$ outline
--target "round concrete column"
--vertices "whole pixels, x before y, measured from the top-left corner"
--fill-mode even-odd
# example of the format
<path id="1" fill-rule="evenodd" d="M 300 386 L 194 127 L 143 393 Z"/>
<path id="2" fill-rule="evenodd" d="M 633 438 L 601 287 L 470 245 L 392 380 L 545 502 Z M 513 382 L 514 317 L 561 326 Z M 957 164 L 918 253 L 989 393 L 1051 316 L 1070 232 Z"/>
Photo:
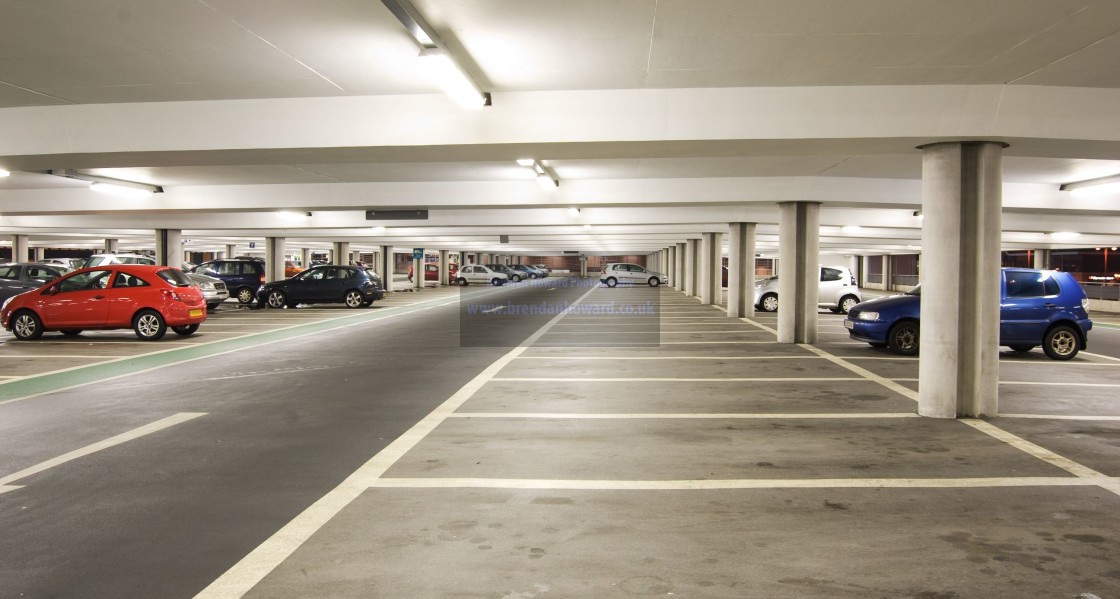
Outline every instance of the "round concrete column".
<path id="1" fill-rule="evenodd" d="M 730 223 L 728 274 L 728 299 L 727 310 L 728 316 L 735 318 L 754 318 L 755 255 L 756 251 L 756 223 Z"/>
<path id="2" fill-rule="evenodd" d="M 779 274 L 778 343 L 815 343 L 818 337 L 817 322 L 817 305 L 819 293 L 819 214 L 820 204 L 808 202 L 779 202 Z"/>
<path id="3" fill-rule="evenodd" d="M 922 286 L 919 375 L 919 415 L 944 418 L 960 416 L 996 416 L 998 403 L 998 353 L 1000 313 L 1000 261 L 1002 181 L 1001 158 L 1005 144 L 990 142 L 957 142 L 923 145 L 923 246 L 921 276 Z"/>

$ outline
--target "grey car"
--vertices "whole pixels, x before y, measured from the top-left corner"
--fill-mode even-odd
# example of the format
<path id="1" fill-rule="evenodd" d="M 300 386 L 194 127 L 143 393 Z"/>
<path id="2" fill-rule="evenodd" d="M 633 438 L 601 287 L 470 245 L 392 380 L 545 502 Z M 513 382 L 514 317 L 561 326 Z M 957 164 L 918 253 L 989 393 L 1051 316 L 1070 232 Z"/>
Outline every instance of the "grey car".
<path id="1" fill-rule="evenodd" d="M 201 290 L 208 309 L 209 310 L 215 310 L 219 304 L 229 298 L 229 292 L 224 282 L 217 278 L 198 273 L 189 272 L 185 273 L 197 287 Z"/>
<path id="2" fill-rule="evenodd" d="M 614 287 L 620 284 L 647 284 L 651 287 L 657 287 L 668 283 L 668 277 L 663 274 L 648 270 L 640 265 L 628 263 L 608 263 L 603 268 L 600 274 L 600 281 L 610 287 Z"/>

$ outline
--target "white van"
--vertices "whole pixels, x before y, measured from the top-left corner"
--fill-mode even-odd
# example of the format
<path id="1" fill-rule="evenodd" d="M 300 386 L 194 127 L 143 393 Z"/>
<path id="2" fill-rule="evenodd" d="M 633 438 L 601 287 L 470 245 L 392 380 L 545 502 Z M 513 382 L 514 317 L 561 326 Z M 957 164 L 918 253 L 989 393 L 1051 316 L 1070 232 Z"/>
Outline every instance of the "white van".
<path id="1" fill-rule="evenodd" d="M 820 266 L 820 276 L 818 306 L 829 309 L 835 313 L 846 313 L 854 306 L 862 301 L 860 292 L 849 269 L 843 266 L 833 266 Z M 760 310 L 774 313 L 778 308 L 778 276 L 758 281 L 755 286 L 755 307 Z"/>

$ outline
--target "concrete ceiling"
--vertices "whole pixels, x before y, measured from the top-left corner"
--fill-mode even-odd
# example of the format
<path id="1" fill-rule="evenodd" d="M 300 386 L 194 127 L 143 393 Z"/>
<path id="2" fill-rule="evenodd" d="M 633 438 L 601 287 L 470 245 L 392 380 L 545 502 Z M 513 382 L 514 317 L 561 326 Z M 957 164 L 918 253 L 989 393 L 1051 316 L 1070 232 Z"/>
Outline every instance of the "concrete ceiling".
<path id="1" fill-rule="evenodd" d="M 1083 228 L 1083 243 L 1120 243 L 1120 203 L 1086 204 L 1055 193 L 1060 183 L 1120 173 L 1120 4 L 1114 0 L 525 0 L 413 1 L 484 89 L 493 93 L 495 106 L 476 112 L 457 109 L 416 68 L 417 45 L 379 0 L 39 0 L 3 2 L 0 26 L 0 168 L 17 171 L 0 181 L 0 231 L 27 233 L 44 241 L 94 238 L 110 230 L 143 244 L 150 227 L 182 227 L 198 247 L 282 233 L 306 245 L 344 236 L 357 244 L 437 240 L 446 247 L 499 248 L 496 235 L 511 233 L 524 253 L 555 253 L 560 249 L 649 251 L 741 217 L 772 224 L 777 200 L 806 199 L 825 203 L 822 223 L 873 225 L 867 232 L 821 240 L 825 252 L 915 251 L 921 242 L 920 222 L 887 222 L 920 206 L 921 143 L 950 139 L 1001 139 L 1011 143 L 1005 159 L 1005 246 L 1066 247 L 1046 235 L 1060 224 Z M 165 186 L 165 197 L 145 207 L 95 196 L 76 181 L 27 171 L 66 169 Z M 372 236 L 357 207 L 430 207 L 434 219 Z M 557 193 L 541 196 L 529 170 L 512 163 L 525 155 L 545 160 L 563 181 Z M 267 213 L 280 207 L 312 210 L 323 223 L 279 224 Z M 562 208 L 584 206 L 584 220 L 570 223 Z"/>

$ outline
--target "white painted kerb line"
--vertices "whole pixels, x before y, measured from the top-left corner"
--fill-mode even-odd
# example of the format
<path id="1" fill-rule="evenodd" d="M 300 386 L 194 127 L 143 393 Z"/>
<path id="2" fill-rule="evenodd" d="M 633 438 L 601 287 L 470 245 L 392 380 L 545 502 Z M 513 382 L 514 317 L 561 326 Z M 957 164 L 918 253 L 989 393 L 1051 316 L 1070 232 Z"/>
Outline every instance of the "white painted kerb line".
<path id="1" fill-rule="evenodd" d="M 410 429 L 368 461 L 336 487 L 309 507 L 256 548 L 197 595 L 194 599 L 236 599 L 248 592 L 363 492 L 374 485 L 383 474 L 460 407 L 499 372 L 541 337 L 572 308 L 598 288 L 591 288 L 571 304 L 568 309 L 554 317 L 519 345 L 493 363 Z"/>
<path id="2" fill-rule="evenodd" d="M 73 451 L 35 465 L 4 477 L 0 479 L 0 494 L 20 488 L 19 486 L 7 486 L 11 483 L 71 461 L 159 431 L 184 422 L 206 415 L 206 413 L 179 413 L 174 415 Z"/>

